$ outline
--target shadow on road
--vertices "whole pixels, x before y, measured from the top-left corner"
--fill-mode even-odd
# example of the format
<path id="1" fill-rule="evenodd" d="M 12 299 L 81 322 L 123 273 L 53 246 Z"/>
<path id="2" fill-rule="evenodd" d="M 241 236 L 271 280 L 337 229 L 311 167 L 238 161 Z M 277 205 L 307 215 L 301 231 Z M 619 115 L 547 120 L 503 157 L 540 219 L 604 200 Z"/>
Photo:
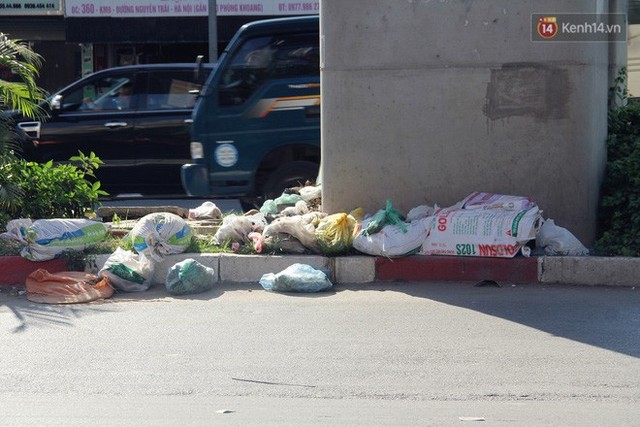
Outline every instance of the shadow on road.
<path id="1" fill-rule="evenodd" d="M 501 287 L 487 286 L 479 287 L 472 283 L 423 283 L 401 284 L 388 283 L 381 286 L 386 290 L 403 292 L 414 297 L 425 298 L 447 304 L 472 310 L 527 326 L 561 337 L 640 358 L 640 291 L 629 288 L 571 286 L 516 285 L 506 285 Z M 380 290 L 380 285 L 372 286 L 354 286 L 348 288 L 353 291 L 368 289 Z"/>

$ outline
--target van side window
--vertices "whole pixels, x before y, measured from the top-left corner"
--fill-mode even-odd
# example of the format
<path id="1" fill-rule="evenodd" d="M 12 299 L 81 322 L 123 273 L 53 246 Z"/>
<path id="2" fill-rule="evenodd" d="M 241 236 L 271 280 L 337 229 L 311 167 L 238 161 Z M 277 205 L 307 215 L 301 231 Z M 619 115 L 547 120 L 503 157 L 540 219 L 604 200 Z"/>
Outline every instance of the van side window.
<path id="1" fill-rule="evenodd" d="M 172 71 L 151 72 L 149 77 L 149 88 L 146 95 L 146 109 L 181 109 L 192 108 L 195 103 L 196 95 L 190 91 L 200 90 L 201 85 L 194 82 L 194 72 L 190 70 L 178 70 Z"/>
<path id="2" fill-rule="evenodd" d="M 234 53 L 223 73 L 222 81 L 218 89 L 218 97 L 220 106 L 235 106 L 243 104 L 250 97 L 269 79 L 287 79 L 306 76 L 319 75 L 319 63 L 318 34 L 292 34 L 261 37 L 249 39 Z"/>

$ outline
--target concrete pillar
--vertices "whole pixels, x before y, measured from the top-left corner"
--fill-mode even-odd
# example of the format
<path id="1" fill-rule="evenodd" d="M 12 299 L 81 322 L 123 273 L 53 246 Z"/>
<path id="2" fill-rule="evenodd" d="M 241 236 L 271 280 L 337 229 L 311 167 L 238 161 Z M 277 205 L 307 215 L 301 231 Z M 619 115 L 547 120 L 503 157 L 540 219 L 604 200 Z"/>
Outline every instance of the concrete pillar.
<path id="1" fill-rule="evenodd" d="M 349 211 L 359 206 L 371 214 L 383 207 L 387 198 L 391 199 L 394 206 L 404 212 L 421 204 L 449 206 L 475 190 L 532 197 L 544 211 L 544 216 L 571 230 L 583 243 L 590 245 L 594 240 L 599 189 L 605 164 L 610 47 L 608 43 L 532 43 L 531 38 L 531 13 L 608 13 L 608 0 L 544 0 L 517 2 L 509 0 L 478 1 L 470 0 L 322 0 L 321 5 L 322 89 L 323 209 L 329 212 Z"/>

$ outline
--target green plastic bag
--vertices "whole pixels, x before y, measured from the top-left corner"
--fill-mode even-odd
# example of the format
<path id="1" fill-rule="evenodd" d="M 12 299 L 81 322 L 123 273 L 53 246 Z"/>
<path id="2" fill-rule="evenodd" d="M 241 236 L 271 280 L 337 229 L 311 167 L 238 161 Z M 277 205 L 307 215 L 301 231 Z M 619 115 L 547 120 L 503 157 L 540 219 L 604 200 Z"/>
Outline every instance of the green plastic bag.
<path id="1" fill-rule="evenodd" d="M 166 280 L 166 288 L 169 293 L 175 295 L 184 295 L 201 293 L 212 289 L 216 281 L 215 272 L 213 268 L 207 267 L 201 264 L 192 258 L 189 258 L 177 263 L 169 269 Z"/>
<path id="2" fill-rule="evenodd" d="M 389 198 L 386 202 L 386 208 L 378 211 L 362 230 L 362 236 L 368 236 L 377 233 L 386 225 L 397 225 L 405 234 L 407 231 L 403 216 L 397 211 L 392 208 L 391 201 Z"/>

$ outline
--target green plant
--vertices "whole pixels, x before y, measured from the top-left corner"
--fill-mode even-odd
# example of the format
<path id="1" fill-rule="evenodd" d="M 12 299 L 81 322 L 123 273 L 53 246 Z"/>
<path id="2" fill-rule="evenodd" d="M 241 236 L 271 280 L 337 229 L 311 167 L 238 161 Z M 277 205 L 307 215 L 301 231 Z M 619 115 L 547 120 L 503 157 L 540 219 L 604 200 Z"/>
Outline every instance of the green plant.
<path id="1" fill-rule="evenodd" d="M 19 40 L 11 40 L 4 34 L 0 32 L 0 66 L 11 74 L 20 77 L 17 82 L 0 79 L 0 106 L 9 110 L 15 110 L 24 115 L 32 118 L 44 116 L 40 103 L 47 94 L 35 84 L 43 58 L 30 49 L 29 45 Z M 17 136 L 13 121 L 10 115 L 0 111 L 0 207 L 3 211 L 0 216 L 3 225 L 8 215 L 7 210 L 14 209 L 19 202 L 24 196 L 20 188 L 14 181 L 14 177 L 7 166 L 15 162 L 22 150 L 17 141 Z"/>
<path id="2" fill-rule="evenodd" d="M 17 82 L 0 79 L 0 105 L 19 111 L 27 117 L 36 117 L 44 115 L 40 104 L 45 98 L 46 92 L 37 86 L 36 79 L 43 61 L 42 56 L 33 51 L 26 42 L 18 39 L 10 39 L 5 33 L 0 33 L 0 65 L 19 77 Z"/>
<path id="3" fill-rule="evenodd" d="M 87 177 L 95 177 L 94 172 L 103 162 L 92 152 L 88 157 L 82 153 L 77 156 L 71 157 L 71 163 L 60 164 L 54 165 L 52 161 L 41 163 L 31 162 L 20 160 L 6 166 L 11 170 L 11 176 L 22 192 L 23 198 L 10 211 L 14 216 L 27 217 L 34 219 L 47 218 L 76 218 L 81 217 L 93 210 L 100 196 L 107 195 L 106 191 L 100 190 L 100 181 L 90 182 Z"/>
<path id="4" fill-rule="evenodd" d="M 615 109 L 620 106 L 627 105 L 628 100 L 631 95 L 628 89 L 627 81 L 628 77 L 627 68 L 625 67 L 621 67 L 618 72 L 617 76 L 614 80 L 613 85 L 609 89 L 609 103 L 611 108 Z"/>
<path id="5" fill-rule="evenodd" d="M 623 256 L 640 256 L 640 103 L 629 100 L 627 105 L 611 111 L 609 115 L 609 134 L 607 140 L 607 160 L 606 175 L 603 182 L 599 212 L 599 236 L 595 246 L 595 252 L 600 255 Z"/>

